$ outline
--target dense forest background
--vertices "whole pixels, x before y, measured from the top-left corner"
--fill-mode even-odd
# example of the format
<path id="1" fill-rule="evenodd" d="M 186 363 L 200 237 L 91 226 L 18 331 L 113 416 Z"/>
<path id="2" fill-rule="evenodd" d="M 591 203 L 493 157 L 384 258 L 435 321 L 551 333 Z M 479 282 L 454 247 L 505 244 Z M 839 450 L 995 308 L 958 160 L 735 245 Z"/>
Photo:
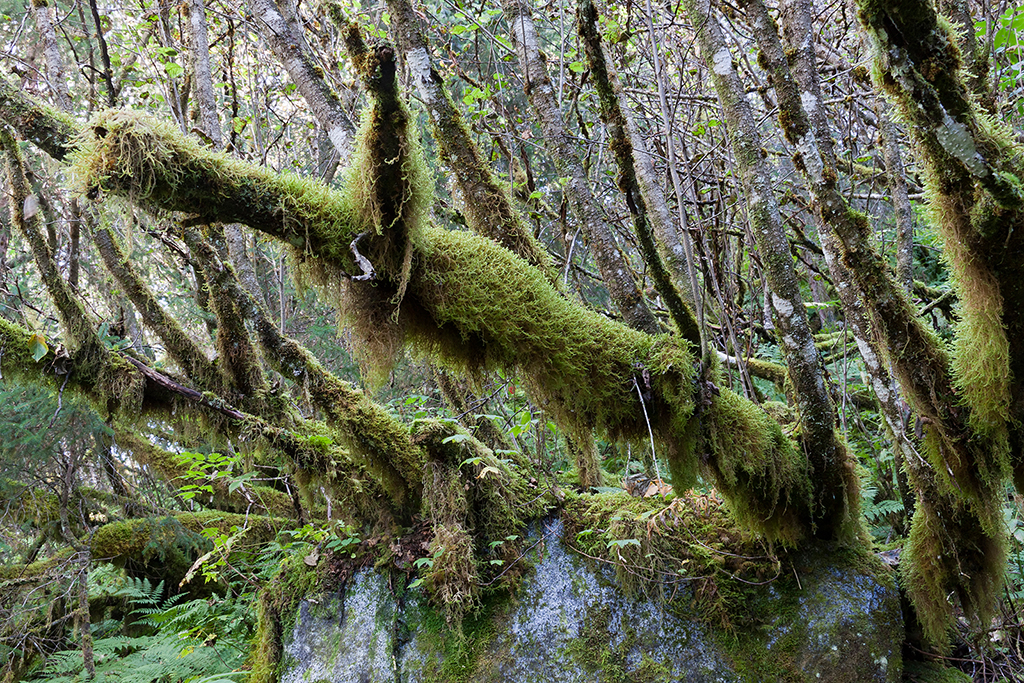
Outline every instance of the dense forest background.
<path id="1" fill-rule="evenodd" d="M 4 191 L 0 196 L 0 654 L 3 680 L 273 681 L 284 623 L 303 591 L 365 563 L 389 564 L 426 589 L 450 629 L 520 577 L 525 522 L 590 496 L 623 516 L 575 529 L 581 549 L 625 567 L 627 581 L 649 585 L 714 564 L 680 545 L 672 529 L 694 509 L 725 510 L 760 557 L 809 542 L 885 556 L 908 594 L 908 654 L 957 666 L 977 680 L 1013 680 L 1024 672 L 1024 460 L 1020 282 L 1021 146 L 1024 142 L 1024 8 L 1006 0 L 925 2 L 718 2 L 571 4 L 251 0 L 248 4 L 0 0 L 0 130 Z"/>

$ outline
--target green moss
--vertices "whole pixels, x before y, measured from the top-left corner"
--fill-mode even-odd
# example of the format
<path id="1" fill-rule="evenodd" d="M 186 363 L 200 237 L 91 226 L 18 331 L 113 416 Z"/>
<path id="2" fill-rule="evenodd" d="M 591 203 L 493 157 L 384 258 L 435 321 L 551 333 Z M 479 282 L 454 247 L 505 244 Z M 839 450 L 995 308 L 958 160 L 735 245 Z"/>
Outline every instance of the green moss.
<path id="1" fill-rule="evenodd" d="M 712 403 L 702 417 L 701 450 L 710 453 L 709 464 L 716 486 L 726 497 L 738 521 L 765 534 L 769 538 L 794 544 L 806 530 L 809 518 L 810 484 L 806 461 L 793 442 L 783 434 L 779 425 L 757 406 L 727 390 L 712 398 Z"/>
<path id="2" fill-rule="evenodd" d="M 357 234 L 367 233 L 380 238 L 367 240 L 368 248 L 364 253 L 380 276 L 401 283 L 408 280 L 412 251 L 426 250 L 423 234 L 433 200 L 433 185 L 415 131 L 411 126 L 411 115 L 397 92 L 387 95 L 379 94 L 364 111 L 351 162 L 343 185 L 349 212 L 349 223 L 337 239 L 345 240 L 351 225 Z"/>
<path id="3" fill-rule="evenodd" d="M 984 222 L 980 215 L 971 220 L 960 205 L 961 197 L 953 197 L 929 190 L 929 218 L 942 230 L 945 257 L 951 268 L 959 302 L 958 309 L 960 320 L 957 324 L 952 363 L 962 404 L 970 408 L 971 425 L 981 433 L 991 435 L 1004 428 L 1010 401 L 1009 343 L 1002 322 L 1004 304 L 996 274 L 972 252 L 974 222 Z"/>
<path id="4" fill-rule="evenodd" d="M 780 570 L 778 560 L 749 535 L 740 530 L 716 496 L 691 492 L 668 501 L 660 497 L 634 498 L 624 494 L 581 495 L 567 500 L 563 512 L 566 543 L 586 555 L 615 566 L 617 582 L 628 593 L 643 593 L 651 597 L 649 591 L 674 590 L 680 586 L 689 588 L 692 603 L 685 607 L 717 627 L 728 629 L 742 625 L 746 619 L 743 603 L 750 585 L 777 576 Z"/>
<path id="5" fill-rule="evenodd" d="M 965 615 L 981 626 L 989 623 L 1003 584 L 1003 570 L 1006 559 L 1006 538 L 1001 529 L 990 529 L 970 506 L 950 496 L 941 496 L 933 491 L 916 506 L 909 539 L 905 547 L 901 569 L 904 586 L 914 605 L 926 638 L 938 646 L 948 646 L 950 632 L 954 624 L 954 597 L 963 608 Z"/>
<path id="6" fill-rule="evenodd" d="M 637 379 L 642 393 L 650 395 L 646 411 L 663 440 L 672 441 L 692 410 L 690 395 L 694 359 L 685 343 L 667 336 L 650 336 L 628 328 L 566 300 L 547 281 L 542 273 L 491 241 L 469 233 L 430 230 L 431 256 L 414 275 L 413 290 L 421 310 L 410 310 L 405 322 L 408 340 L 423 353 L 442 360 L 459 371 L 472 373 L 497 368 L 517 369 L 527 379 L 535 395 L 563 426 L 586 430 L 595 428 L 615 438 L 647 440 L 648 429 L 633 379 Z"/>
<path id="7" fill-rule="evenodd" d="M 929 662 L 911 661 L 905 663 L 905 679 L 917 683 L 971 683 L 974 679 L 969 675 L 958 669 L 946 666 L 939 662 Z"/>
<path id="8" fill-rule="evenodd" d="M 476 679 L 475 675 L 480 667 L 480 658 L 499 631 L 510 609 L 512 600 L 509 591 L 491 591 L 483 595 L 478 608 L 467 615 L 462 621 L 460 629 L 452 629 L 441 612 L 429 609 L 423 611 L 422 620 L 417 626 L 422 637 L 424 649 L 442 653 L 442 657 L 429 659 L 421 672 L 424 683 L 465 683 Z"/>
<path id="9" fill-rule="evenodd" d="M 199 141 L 183 136 L 173 125 L 130 110 L 109 110 L 97 113 L 77 140 L 71 168 L 80 189 L 93 198 L 105 191 L 124 196 L 147 208 L 184 212 L 204 222 L 243 222 L 278 238 L 302 251 L 308 248 L 350 272 L 359 272 L 348 246 L 359 230 L 348 222 L 353 214 L 346 198 L 321 183 L 287 173 L 278 173 L 205 148 Z"/>
<path id="10" fill-rule="evenodd" d="M 260 591 L 257 607 L 257 628 L 249 661 L 250 669 L 249 683 L 277 683 L 281 674 L 280 667 L 283 653 L 285 629 L 293 623 L 299 603 L 307 596 L 315 594 L 322 583 L 322 577 L 313 569 L 305 565 L 301 558 L 293 557 L 283 563 L 281 568 L 267 586 Z"/>

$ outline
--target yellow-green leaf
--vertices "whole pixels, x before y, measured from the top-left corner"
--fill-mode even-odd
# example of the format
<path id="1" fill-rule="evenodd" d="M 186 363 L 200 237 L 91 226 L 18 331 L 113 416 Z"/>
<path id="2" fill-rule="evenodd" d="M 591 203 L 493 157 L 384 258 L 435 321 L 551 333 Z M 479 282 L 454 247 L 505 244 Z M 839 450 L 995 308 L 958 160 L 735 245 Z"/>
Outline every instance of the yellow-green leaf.
<path id="1" fill-rule="evenodd" d="M 44 337 L 39 334 L 33 334 L 29 341 L 29 344 L 33 359 L 37 362 L 41 360 L 49 351 L 49 350 Z"/>

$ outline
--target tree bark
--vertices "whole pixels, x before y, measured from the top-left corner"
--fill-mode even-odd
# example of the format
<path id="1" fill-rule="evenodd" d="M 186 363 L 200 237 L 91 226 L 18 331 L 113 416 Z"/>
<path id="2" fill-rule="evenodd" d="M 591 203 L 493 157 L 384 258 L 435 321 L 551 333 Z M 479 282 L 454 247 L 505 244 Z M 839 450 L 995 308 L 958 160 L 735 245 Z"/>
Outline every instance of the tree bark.
<path id="1" fill-rule="evenodd" d="M 440 76 L 433 67 L 429 47 L 419 18 L 408 0 L 387 0 L 392 19 L 392 29 L 425 109 L 429 115 L 442 160 L 453 172 L 464 199 L 464 210 L 469 226 L 477 232 L 493 239 L 541 270 L 551 273 L 552 265 L 546 250 L 535 238 L 512 204 L 507 189 L 501 186 L 482 157 L 461 113 L 455 106 Z"/>
<path id="2" fill-rule="evenodd" d="M 252 7 L 260 23 L 261 32 L 270 48 L 278 58 L 308 104 L 313 115 L 324 129 L 340 157 L 342 165 L 346 165 L 352 153 L 355 133 L 355 127 L 343 107 L 339 98 L 326 82 L 322 71 L 315 63 L 302 41 L 297 28 L 285 18 L 274 0 L 253 0 Z"/>
<path id="3" fill-rule="evenodd" d="M 874 104 L 879 121 L 887 176 L 895 216 L 897 255 L 897 279 L 908 293 L 913 289 L 914 216 L 908 194 L 905 168 L 899 146 L 898 131 L 888 112 L 888 104 L 879 97 Z"/>
<path id="4" fill-rule="evenodd" d="M 617 248 L 610 226 L 605 222 L 589 188 L 589 181 L 579 159 L 574 150 L 575 142 L 566 129 L 545 63 L 540 53 L 539 41 L 532 17 L 532 10 L 524 0 L 503 0 L 503 5 L 517 50 L 527 96 L 540 124 L 546 144 L 560 176 L 566 179 L 563 190 L 575 218 L 582 228 L 594 255 L 599 271 L 612 299 L 626 323 L 636 329 L 653 334 L 659 332 L 659 325 L 647 305 L 623 256 Z"/>
<path id="5" fill-rule="evenodd" d="M 750 105 L 721 30 L 707 0 L 685 0 L 686 13 L 696 30 L 701 53 L 707 63 L 727 121 L 730 141 L 747 197 L 748 219 L 760 252 L 771 294 L 770 299 L 779 341 L 787 363 L 801 420 L 804 451 L 812 467 L 815 486 L 814 513 L 818 523 L 817 533 L 824 537 L 842 537 L 853 533 L 858 502 L 858 487 L 848 453 L 837 437 L 835 410 L 823 378 L 825 373 L 810 330 L 768 169 L 758 144 L 759 136 Z"/>
<path id="6" fill-rule="evenodd" d="M 71 101 L 67 85 L 66 75 L 58 47 L 54 24 L 53 7 L 48 0 L 33 0 L 32 5 L 37 27 L 41 34 L 44 45 L 44 53 L 47 65 L 48 82 L 59 107 L 64 111 L 71 111 Z"/>
<path id="7" fill-rule="evenodd" d="M 658 185 L 648 182 L 647 193 L 643 192 L 636 168 L 644 166 L 642 157 L 650 167 L 650 157 L 643 151 L 634 149 L 633 142 L 640 139 L 623 105 L 621 87 L 614 69 L 606 55 L 597 29 L 597 12 L 592 2 L 585 0 L 580 4 L 578 20 L 579 29 L 601 104 L 602 119 L 608 131 L 610 144 L 618 169 L 618 185 L 625 198 L 632 217 L 641 252 L 657 291 L 668 309 L 681 335 L 698 349 L 704 349 L 701 339 L 702 332 L 693 312 L 681 296 L 677 283 L 693 277 L 692 254 L 687 251 L 683 254 L 682 263 L 675 264 L 682 271 L 670 274 L 662 258 L 662 251 L 675 256 L 666 244 L 659 245 L 656 236 L 675 240 L 673 246 L 679 246 L 679 241 L 664 198 Z M 642 168 L 649 173 L 648 178 L 653 175 L 653 169 Z M 696 293 L 695 278 L 692 282 L 692 291 Z M 670 166 L 675 161 L 670 157 Z"/>

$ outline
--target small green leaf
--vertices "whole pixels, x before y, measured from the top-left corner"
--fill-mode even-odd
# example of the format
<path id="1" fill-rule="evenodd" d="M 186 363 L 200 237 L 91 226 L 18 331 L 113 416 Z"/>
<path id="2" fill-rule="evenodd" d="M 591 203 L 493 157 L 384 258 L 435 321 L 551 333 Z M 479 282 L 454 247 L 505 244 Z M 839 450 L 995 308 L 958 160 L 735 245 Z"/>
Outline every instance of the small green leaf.
<path id="1" fill-rule="evenodd" d="M 43 336 L 39 334 L 33 334 L 29 341 L 29 345 L 34 361 L 39 362 L 49 351 L 48 347 Z"/>

